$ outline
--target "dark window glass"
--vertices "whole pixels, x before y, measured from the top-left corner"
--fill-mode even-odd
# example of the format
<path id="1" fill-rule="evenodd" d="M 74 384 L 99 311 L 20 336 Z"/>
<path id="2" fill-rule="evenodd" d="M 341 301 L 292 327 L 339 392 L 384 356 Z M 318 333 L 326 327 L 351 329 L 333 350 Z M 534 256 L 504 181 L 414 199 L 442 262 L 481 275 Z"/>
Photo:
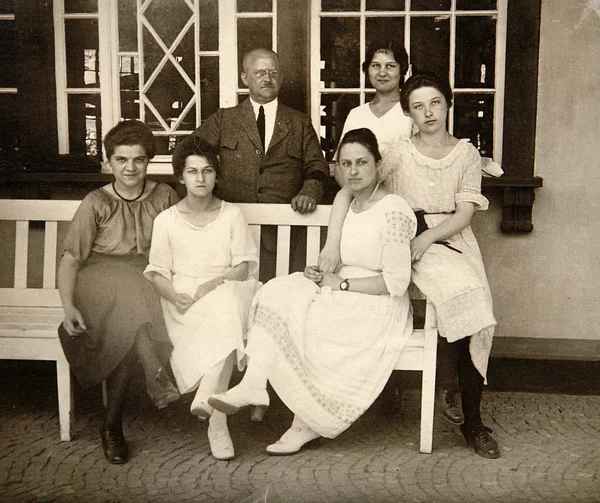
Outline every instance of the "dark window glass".
<path id="1" fill-rule="evenodd" d="M 447 16 L 440 16 L 436 17 L 417 17 L 411 18 L 411 47 L 410 62 L 412 66 L 412 73 L 427 72 L 431 72 L 447 78 L 449 74 L 450 23 L 450 18 Z"/>
<path id="2" fill-rule="evenodd" d="M 138 48 L 137 43 L 137 4 L 136 0 L 118 0 L 118 21 L 119 43 L 119 51 L 137 52 Z"/>
<path id="3" fill-rule="evenodd" d="M 451 0 L 411 0 L 411 11 L 446 11 L 450 9 L 451 5 Z"/>
<path id="4" fill-rule="evenodd" d="M 200 88 L 201 110 L 201 118 L 203 121 L 219 109 L 219 59 L 216 57 L 200 57 Z"/>
<path id="5" fill-rule="evenodd" d="M 399 17 L 395 18 L 366 18 L 366 47 L 368 48 L 376 41 L 387 40 L 392 39 L 398 42 L 399 45 L 403 45 L 404 41 L 404 30 L 405 22 L 404 17 Z M 373 88 L 366 74 L 365 79 L 365 86 L 368 88 Z"/>
<path id="6" fill-rule="evenodd" d="M 490 88 L 494 87 L 495 71 L 495 53 L 496 21 L 495 17 L 478 17 L 467 16 L 456 18 L 456 54 L 455 87 L 479 87 Z"/>
<path id="7" fill-rule="evenodd" d="M 73 88 L 92 87 L 99 87 L 98 25 L 97 20 L 89 19 L 82 20 L 66 19 L 65 24 L 66 52 L 67 74 L 67 87 Z"/>
<path id="8" fill-rule="evenodd" d="M 405 9 L 405 0 L 366 0 L 366 10 L 392 11 L 401 11 Z"/>
<path id="9" fill-rule="evenodd" d="M 18 67 L 17 62 L 17 46 L 16 42 L 17 38 L 15 22 L 10 20 L 0 20 L 0 87 L 7 87 L 12 88 L 17 87 L 17 71 Z"/>
<path id="10" fill-rule="evenodd" d="M 325 153 L 327 160 L 331 160 L 335 154 L 341 135 L 344 123 L 351 109 L 357 107 L 360 103 L 358 94 L 321 94 L 321 146 Z"/>
<path id="11" fill-rule="evenodd" d="M 456 0 L 456 10 L 497 10 L 497 0 Z"/>
<path id="12" fill-rule="evenodd" d="M 120 58 L 119 80 L 120 84 L 121 116 L 124 119 L 137 119 L 140 117 L 139 98 L 139 66 L 137 57 L 124 56 Z"/>
<path id="13" fill-rule="evenodd" d="M 454 135 L 458 138 L 469 138 L 475 147 L 477 147 L 483 157 L 492 157 L 493 149 L 493 128 L 494 106 L 494 96 L 490 94 L 470 94 L 456 93 L 454 97 Z"/>
<path id="14" fill-rule="evenodd" d="M 17 94 L 4 94 L 3 92 L 0 96 L 0 110 L 2 110 L 2 120 L 0 120 L 0 167 L 2 164 L 2 160 L 5 156 L 9 156 L 17 150 L 19 145 L 18 141 L 19 121 L 19 116 L 17 106 Z"/>
<path id="15" fill-rule="evenodd" d="M 350 88 L 359 87 L 361 67 L 359 43 L 359 20 L 355 18 L 321 18 L 321 58 L 324 62 L 324 67 L 321 71 L 321 79 L 327 88 Z"/>
<path id="16" fill-rule="evenodd" d="M 237 12 L 272 12 L 273 8 L 272 4 L 272 0 L 237 0 Z"/>
<path id="17" fill-rule="evenodd" d="M 242 69 L 242 62 L 244 54 L 253 49 L 262 47 L 267 48 L 272 48 L 272 20 L 267 18 L 260 18 L 256 19 L 248 18 L 240 18 L 237 23 L 238 31 L 238 68 Z M 238 87 L 246 87 L 241 80 L 241 74 L 238 81 Z"/>
<path id="18" fill-rule="evenodd" d="M 218 50 L 218 38 L 219 34 L 218 23 L 218 4 L 213 0 L 200 0 L 200 19 L 199 34 L 200 50 L 205 51 L 209 51 Z"/>
<path id="19" fill-rule="evenodd" d="M 65 13 L 94 13 L 98 12 L 98 0 L 64 0 Z"/>
<path id="20" fill-rule="evenodd" d="M 360 0 L 321 0 L 321 11 L 332 11 L 336 12 L 351 11 L 360 11 Z"/>
<path id="21" fill-rule="evenodd" d="M 175 145 L 176 140 L 179 139 L 179 136 L 175 137 L 173 136 L 159 135 L 155 135 L 156 153 L 158 155 L 170 155 Z"/>
<path id="22" fill-rule="evenodd" d="M 14 14 L 15 12 L 15 4 L 14 0 L 0 0 L 0 14 Z"/>
<path id="23" fill-rule="evenodd" d="M 84 155 L 101 158 L 101 140 L 102 136 L 100 99 L 100 95 L 68 95 L 68 102 L 69 142 L 69 150 L 70 154 Z"/>
<path id="24" fill-rule="evenodd" d="M 187 3 L 182 1 L 178 2 L 174 2 L 171 0 L 153 0 L 149 5 L 145 13 L 146 17 L 164 43 L 170 47 L 192 16 L 193 12 Z M 193 27 L 188 28 L 193 31 Z"/>

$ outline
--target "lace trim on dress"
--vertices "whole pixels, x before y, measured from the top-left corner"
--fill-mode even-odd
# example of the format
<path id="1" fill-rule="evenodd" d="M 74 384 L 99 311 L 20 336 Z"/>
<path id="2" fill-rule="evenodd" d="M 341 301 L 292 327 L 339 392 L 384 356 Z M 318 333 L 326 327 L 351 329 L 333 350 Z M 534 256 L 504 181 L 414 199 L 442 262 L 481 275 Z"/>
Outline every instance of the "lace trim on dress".
<path id="1" fill-rule="evenodd" d="M 414 159 L 418 165 L 424 165 L 432 169 L 442 169 L 455 163 L 462 156 L 472 155 L 474 153 L 471 149 L 475 149 L 468 139 L 462 138 L 458 142 L 450 153 L 441 159 L 434 159 L 424 155 L 419 151 L 410 139 L 406 140 L 408 144 L 408 151 Z M 477 160 L 474 156 L 473 161 L 469 162 L 465 161 L 463 165 L 470 165 Z"/>
<path id="2" fill-rule="evenodd" d="M 412 238 L 415 234 L 415 230 L 416 226 L 413 220 L 407 215 L 399 211 L 390 211 L 385 213 L 385 215 L 387 226 L 385 240 L 385 244 L 396 243 L 409 244 Z"/>

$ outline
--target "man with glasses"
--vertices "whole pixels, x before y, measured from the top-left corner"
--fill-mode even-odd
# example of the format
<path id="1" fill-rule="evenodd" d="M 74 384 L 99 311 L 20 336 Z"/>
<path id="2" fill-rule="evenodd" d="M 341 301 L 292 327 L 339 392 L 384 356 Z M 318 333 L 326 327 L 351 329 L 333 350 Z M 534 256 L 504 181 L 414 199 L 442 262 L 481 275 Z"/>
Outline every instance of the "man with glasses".
<path id="1" fill-rule="evenodd" d="M 314 211 L 321 199 L 329 179 L 329 168 L 323 156 L 317 135 L 308 117 L 299 111 L 287 107 L 278 101 L 282 80 L 277 53 L 269 49 L 259 48 L 244 54 L 242 80 L 249 90 L 249 98 L 235 107 L 220 109 L 206 120 L 192 135 L 198 135 L 219 148 L 221 167 L 216 190 L 218 197 L 230 202 L 259 203 L 289 203 L 296 212 L 305 213 Z M 267 280 L 274 276 L 276 244 L 276 228 L 263 227 L 261 245 L 261 280 Z M 291 270 L 303 270 L 303 260 L 292 250 Z M 303 238 L 294 235 L 293 228 L 292 241 L 300 251 Z"/>

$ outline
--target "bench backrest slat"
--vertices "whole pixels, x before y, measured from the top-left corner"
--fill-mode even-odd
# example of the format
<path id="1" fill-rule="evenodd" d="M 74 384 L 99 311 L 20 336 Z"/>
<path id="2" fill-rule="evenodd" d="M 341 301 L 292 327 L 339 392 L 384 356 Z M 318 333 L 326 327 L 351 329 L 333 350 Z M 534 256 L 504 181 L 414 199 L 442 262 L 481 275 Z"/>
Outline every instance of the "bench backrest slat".
<path id="1" fill-rule="evenodd" d="M 21 220 L 16 222 L 15 249 L 14 283 L 14 288 L 25 288 L 27 284 L 27 270 L 29 226 L 29 222 Z"/>
<path id="2" fill-rule="evenodd" d="M 277 244 L 276 267 L 276 276 L 281 276 L 286 275 L 289 271 L 289 259 L 290 247 L 291 227 L 288 225 L 279 225 L 277 231 Z"/>

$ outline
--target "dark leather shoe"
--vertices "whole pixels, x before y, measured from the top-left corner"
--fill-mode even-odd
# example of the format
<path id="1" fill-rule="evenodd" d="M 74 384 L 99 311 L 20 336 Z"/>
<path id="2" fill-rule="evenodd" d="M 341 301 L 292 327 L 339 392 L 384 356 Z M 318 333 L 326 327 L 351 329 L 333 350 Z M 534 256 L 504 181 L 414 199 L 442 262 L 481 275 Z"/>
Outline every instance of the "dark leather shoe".
<path id="1" fill-rule="evenodd" d="M 121 428 L 109 427 L 101 431 L 102 443 L 105 459 L 112 464 L 125 464 L 128 460 L 128 449 Z"/>
<path id="2" fill-rule="evenodd" d="M 462 409 L 461 393 L 457 390 L 440 390 L 436 400 L 437 407 L 444 419 L 452 425 L 462 425 L 464 422 L 464 415 Z"/>
<path id="3" fill-rule="evenodd" d="M 147 387 L 148 393 L 156 407 L 160 409 L 167 407 L 168 404 L 179 399 L 180 395 L 177 389 L 171 381 L 164 368 L 160 367 L 153 381 L 149 383 Z"/>
<path id="4" fill-rule="evenodd" d="M 488 459 L 495 459 L 500 456 L 499 447 L 497 442 L 490 434 L 492 430 L 482 425 L 473 429 L 469 430 L 464 425 L 460 425 L 460 429 L 468 445 L 472 445 L 475 451 L 478 455 Z"/>

